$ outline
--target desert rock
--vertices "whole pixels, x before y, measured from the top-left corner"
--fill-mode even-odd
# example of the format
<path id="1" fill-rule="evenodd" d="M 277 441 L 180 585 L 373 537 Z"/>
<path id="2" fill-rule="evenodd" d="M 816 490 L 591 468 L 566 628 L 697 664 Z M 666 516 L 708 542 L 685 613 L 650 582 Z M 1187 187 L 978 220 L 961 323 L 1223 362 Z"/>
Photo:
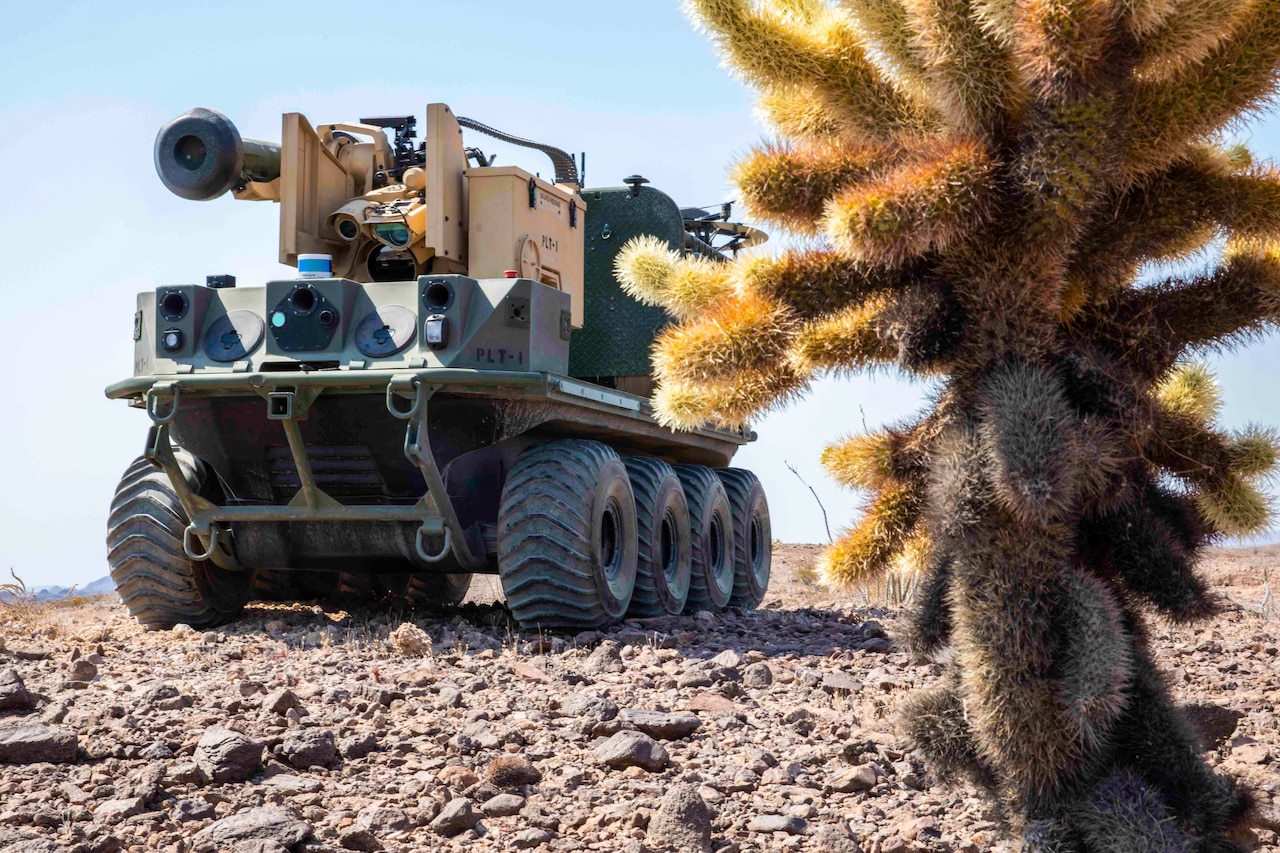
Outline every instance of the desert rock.
<path id="1" fill-rule="evenodd" d="M 743 670 L 742 682 L 745 687 L 754 688 L 764 688 L 770 686 L 773 682 L 773 672 L 768 664 L 762 661 L 750 665 Z"/>
<path id="2" fill-rule="evenodd" d="M 680 712 L 661 712 L 639 709 L 625 709 L 619 712 L 619 720 L 654 738 L 665 740 L 673 740 L 687 737 L 697 731 L 702 722 L 695 714 Z"/>
<path id="3" fill-rule="evenodd" d="M 407 622 L 400 625 L 390 636 L 390 641 L 397 654 L 407 657 L 418 657 L 429 656 L 432 651 L 432 642 L 430 636 L 420 628 L 412 623 Z"/>
<path id="4" fill-rule="evenodd" d="M 515 849 L 530 849 L 537 848 L 550 843 L 554 837 L 547 831 L 536 827 L 518 832 L 512 839 L 511 846 Z"/>
<path id="5" fill-rule="evenodd" d="M 575 717 L 582 717 L 601 722 L 609 721 L 615 718 L 619 711 L 618 706 L 610 699 L 593 692 L 581 691 L 570 696 L 564 703 L 561 709 L 565 715 Z"/>
<path id="6" fill-rule="evenodd" d="M 598 762 L 614 769 L 623 769 L 633 766 L 638 766 L 651 772 L 657 772 L 666 767 L 670 760 L 668 752 L 661 744 L 642 732 L 624 731 L 615 734 L 597 748 L 595 754 Z"/>
<path id="7" fill-rule="evenodd" d="M 26 712 L 34 709 L 37 702 L 36 697 L 27 690 L 24 683 L 16 669 L 12 667 L 0 668 L 0 712 Z"/>
<path id="8" fill-rule="evenodd" d="M 217 821 L 200 831 L 195 837 L 196 842 L 206 841 L 220 848 L 247 841 L 273 841 L 287 848 L 300 844 L 312 836 L 312 827 L 305 822 L 297 819 L 291 811 L 283 808 L 270 806 L 248 810 Z"/>
<path id="9" fill-rule="evenodd" d="M 293 767 L 304 770 L 314 767 L 326 767 L 332 764 L 338 755 L 333 733 L 326 729 L 294 729 L 285 736 L 280 748 L 280 755 Z"/>
<path id="10" fill-rule="evenodd" d="M 285 715 L 291 709 L 299 707 L 300 702 L 292 690 L 285 687 L 269 694 L 263 701 L 263 707 L 267 710 L 280 715 Z M 241 692 L 244 693 L 244 685 L 241 685 Z"/>
<path id="11" fill-rule="evenodd" d="M 430 823 L 431 828 L 439 834 L 448 837 L 454 836 L 474 827 L 479 820 L 479 816 L 474 812 L 471 802 L 465 798 L 455 798 L 447 803 L 441 812 Z"/>
<path id="12" fill-rule="evenodd" d="M 806 820 L 795 816 L 777 815 L 760 815 L 751 819 L 747 827 L 749 831 L 760 833 L 784 833 L 792 835 L 799 835 L 804 833 L 807 827 Z"/>
<path id="13" fill-rule="evenodd" d="M 693 785 L 681 783 L 672 787 L 663 797 L 659 808 L 649 824 L 646 839 L 649 845 L 672 848 L 680 853 L 711 853 L 712 816 L 709 807 Z"/>
<path id="14" fill-rule="evenodd" d="M 262 764 L 262 745 L 238 732 L 216 727 L 208 730 L 202 735 L 196 747 L 195 758 L 196 765 L 205 776 L 215 782 L 229 782 L 247 779 L 259 770 Z"/>
<path id="15" fill-rule="evenodd" d="M 94 811 L 95 820 L 107 824 L 116 824 L 127 818 L 140 814 L 146 810 L 146 804 L 143 797 L 130 797 L 132 798 L 111 800 L 101 803 Z"/>
<path id="16" fill-rule="evenodd" d="M 503 817 L 518 814 L 527 802 L 525 798 L 515 794 L 505 793 L 494 796 L 482 804 L 481 809 L 485 815 L 493 817 Z"/>
<path id="17" fill-rule="evenodd" d="M 20 724 L 0 727 L 0 764 L 64 763 L 76 761 L 78 741 L 76 733 L 66 728 L 54 726 Z"/>

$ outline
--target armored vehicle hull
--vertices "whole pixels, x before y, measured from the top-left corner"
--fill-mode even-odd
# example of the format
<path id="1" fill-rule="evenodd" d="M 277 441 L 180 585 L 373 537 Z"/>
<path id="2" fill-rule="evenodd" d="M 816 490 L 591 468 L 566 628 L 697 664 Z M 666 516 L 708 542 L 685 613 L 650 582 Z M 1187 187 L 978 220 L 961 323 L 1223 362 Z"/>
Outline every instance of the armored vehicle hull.
<path id="1" fill-rule="evenodd" d="M 348 201 L 326 218 L 303 210 L 298 147 L 312 134 L 308 157 L 322 157 L 321 139 L 300 116 L 286 116 L 284 148 L 253 142 L 278 159 L 257 178 L 217 145 L 240 139 L 226 118 L 198 110 L 168 125 L 157 144 L 157 162 L 166 181 L 185 189 L 192 149 L 231 165 L 200 184 L 198 198 L 231 186 L 240 197 L 282 200 L 282 239 L 296 248 L 322 248 L 350 232 L 354 243 L 338 265 L 361 272 L 361 281 L 320 270 L 256 287 L 237 287 L 229 276 L 209 277 L 208 286 L 172 285 L 139 295 L 136 308 L 134 376 L 107 388 L 107 395 L 145 409 L 152 422 L 144 452 L 123 477 L 108 524 L 109 561 L 117 588 L 133 615 L 147 626 L 210 625 L 232 617 L 250 597 L 389 597 L 415 606 L 458 603 L 475 573 L 498 574 L 514 617 L 525 627 L 578 629 L 604 626 L 621 618 L 759 604 L 768 586 L 770 537 L 767 501 L 753 474 L 726 466 L 751 433 L 711 428 L 676 433 L 655 421 L 649 401 L 648 347 L 667 315 L 629 299 L 612 277 L 612 258 L 630 236 L 653 233 L 678 249 L 691 250 L 683 212 L 664 193 L 642 186 L 580 191 L 573 183 L 548 184 L 515 169 L 483 167 L 443 174 L 450 157 L 413 161 L 462 192 L 454 197 L 398 185 L 365 193 L 392 202 Z M 437 195 L 448 210 L 468 210 L 470 239 L 426 245 Z M 369 125 L 333 125 L 324 138 L 341 154 L 352 147 L 333 127 L 360 132 Z M 385 255 L 365 233 L 408 248 Z M 438 104 L 428 112 L 447 127 L 458 122 Z M 455 223 L 456 213 L 439 216 L 436 232 Z M 309 255 L 283 251 L 282 255 L 303 267 Z M 502 277 L 471 277 L 459 270 L 465 266 Z M 347 177 L 346 189 L 379 182 Z"/>
<path id="2" fill-rule="evenodd" d="M 748 435 L 710 430 L 674 433 L 653 421 L 645 399 L 554 374 L 439 368 L 422 370 L 279 372 L 130 379 L 111 387 L 107 394 L 148 408 L 154 422 L 143 458 L 166 472 L 186 524 L 162 544 L 234 586 L 232 576 L 251 577 L 255 570 L 307 571 L 322 592 L 378 587 L 403 594 L 410 575 L 445 575 L 456 588 L 459 575 L 503 572 L 500 536 L 504 490 L 519 461 L 534 448 L 549 447 L 566 454 L 601 447 L 619 459 L 644 458 L 675 465 L 723 469 Z M 183 596 L 186 580 L 175 578 L 173 601 L 164 601 L 167 589 L 147 587 L 137 601 L 125 598 L 139 618 L 158 627 L 181 622 L 210 625 L 228 614 Z M 678 552 L 687 548 L 675 515 L 657 554 L 658 570 L 689 577 Z M 733 576 L 732 517 L 722 517 L 711 573 Z M 627 608 L 605 620 L 580 616 L 568 606 L 535 622 L 545 627 L 579 627 L 619 618 Z M 113 573 L 123 594 L 137 565 L 124 550 L 113 549 Z M 635 510 L 620 506 L 612 535 L 625 536 Z M 208 474 L 197 484 L 192 482 L 186 460 L 197 460 Z M 615 560 L 622 575 L 635 573 L 635 557 Z M 436 602 L 425 593 L 414 604 L 449 603 L 442 589 Z M 757 548 L 768 546 L 767 530 L 756 529 Z M 547 559 L 551 570 L 565 555 L 556 553 Z M 765 554 L 744 554 L 744 562 L 758 562 Z M 254 591 L 243 583 L 242 601 Z"/>

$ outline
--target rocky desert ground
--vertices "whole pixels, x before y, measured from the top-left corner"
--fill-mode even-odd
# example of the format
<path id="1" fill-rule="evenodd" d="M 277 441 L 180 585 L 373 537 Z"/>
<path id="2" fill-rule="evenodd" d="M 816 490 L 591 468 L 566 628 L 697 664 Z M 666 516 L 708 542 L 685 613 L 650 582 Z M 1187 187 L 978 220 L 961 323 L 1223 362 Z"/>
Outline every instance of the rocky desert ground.
<path id="1" fill-rule="evenodd" d="M 894 710 L 908 691 L 935 682 L 941 667 L 913 659 L 894 645 L 896 611 L 869 607 L 865 598 L 837 598 L 813 583 L 813 546 L 779 546 L 769 598 L 758 612 L 630 621 L 610 630 L 569 636 L 522 635 L 513 629 L 488 578 L 475 583 L 470 605 L 443 615 L 341 609 L 313 603 L 252 605 L 240 620 L 212 631 L 143 632 L 111 597 L 0 610 L 0 851 L 141 851 L 542 850 L 886 853 L 1013 850 L 998 817 L 975 790 L 939 786 L 894 733 Z M 1259 849 L 1280 851 L 1280 653 L 1279 546 L 1215 551 L 1204 568 L 1223 599 L 1224 613 L 1212 623 L 1187 628 L 1154 622 L 1152 632 L 1175 696 L 1188 707 L 1203 734 L 1207 760 L 1250 784 L 1262 805 Z"/>

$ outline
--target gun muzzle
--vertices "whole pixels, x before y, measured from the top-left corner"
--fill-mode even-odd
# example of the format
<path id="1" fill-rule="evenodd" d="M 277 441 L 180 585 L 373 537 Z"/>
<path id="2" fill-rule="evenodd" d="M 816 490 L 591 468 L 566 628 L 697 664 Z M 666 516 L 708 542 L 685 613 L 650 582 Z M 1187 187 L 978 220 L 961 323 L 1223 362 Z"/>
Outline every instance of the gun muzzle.
<path id="1" fill-rule="evenodd" d="M 190 200 L 210 200 L 252 181 L 270 182 L 280 175 L 281 150 L 279 144 L 242 138 L 234 124 L 222 113 L 202 108 L 195 108 L 166 123 L 157 134 L 154 151 L 155 166 L 162 182 L 174 194 Z"/>

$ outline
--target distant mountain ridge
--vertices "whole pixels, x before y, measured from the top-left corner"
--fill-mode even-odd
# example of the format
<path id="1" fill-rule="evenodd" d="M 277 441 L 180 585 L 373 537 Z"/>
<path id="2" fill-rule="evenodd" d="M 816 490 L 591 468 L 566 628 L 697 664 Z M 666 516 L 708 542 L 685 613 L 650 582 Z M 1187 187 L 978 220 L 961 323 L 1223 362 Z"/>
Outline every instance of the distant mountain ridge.
<path id="1" fill-rule="evenodd" d="M 52 585 L 36 586 L 29 589 L 35 601 L 58 601 L 74 596 L 89 596 L 114 594 L 115 590 L 114 584 L 109 576 L 104 576 L 83 586 L 67 587 Z M 7 593 L 0 593 L 0 602 L 11 600 L 15 597 Z"/>

